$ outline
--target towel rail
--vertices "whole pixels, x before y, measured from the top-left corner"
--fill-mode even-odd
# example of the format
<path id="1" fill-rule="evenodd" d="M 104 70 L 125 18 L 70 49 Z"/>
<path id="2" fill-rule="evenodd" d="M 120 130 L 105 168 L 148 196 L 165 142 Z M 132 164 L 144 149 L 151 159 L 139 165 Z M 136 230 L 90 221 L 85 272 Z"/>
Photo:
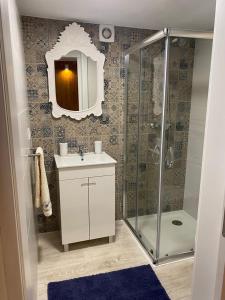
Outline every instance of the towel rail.
<path id="1" fill-rule="evenodd" d="M 40 153 L 33 153 L 26 155 L 29 157 L 33 157 L 40 156 Z M 36 151 L 36 148 L 30 148 L 30 151 Z"/>
<path id="2" fill-rule="evenodd" d="M 28 154 L 28 157 L 33 157 L 40 156 L 40 154 L 39 153 L 35 154 L 37 153 L 33 154 Z"/>

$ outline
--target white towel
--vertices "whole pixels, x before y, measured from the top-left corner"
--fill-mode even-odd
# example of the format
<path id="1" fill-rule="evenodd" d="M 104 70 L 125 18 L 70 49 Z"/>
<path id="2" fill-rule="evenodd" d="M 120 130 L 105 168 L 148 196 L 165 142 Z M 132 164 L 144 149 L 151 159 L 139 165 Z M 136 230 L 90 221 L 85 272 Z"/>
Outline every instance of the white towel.
<path id="1" fill-rule="evenodd" d="M 46 173 L 44 163 L 44 156 L 43 149 L 39 146 L 36 150 L 37 157 L 36 155 L 35 158 L 35 178 L 36 182 L 35 195 L 35 204 L 36 208 L 37 208 L 41 207 L 45 216 L 47 217 L 52 215 L 52 207 L 48 185 Z"/>

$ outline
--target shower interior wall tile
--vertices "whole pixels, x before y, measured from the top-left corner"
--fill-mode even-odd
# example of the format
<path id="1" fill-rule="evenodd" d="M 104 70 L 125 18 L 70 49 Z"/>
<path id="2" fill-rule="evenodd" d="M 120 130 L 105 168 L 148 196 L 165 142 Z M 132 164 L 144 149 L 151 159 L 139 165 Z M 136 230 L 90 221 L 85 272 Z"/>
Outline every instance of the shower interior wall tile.
<path id="1" fill-rule="evenodd" d="M 171 123 L 171 132 L 169 142 L 172 146 L 174 150 L 175 161 L 173 169 L 165 169 L 164 178 L 164 188 L 163 211 L 170 211 L 183 209 L 184 188 L 187 159 L 187 147 L 188 141 L 187 137 L 189 129 L 189 125 L 191 102 L 193 68 L 194 56 L 194 42 L 190 39 L 182 39 L 182 44 L 178 45 L 171 45 L 170 58 L 170 70 L 169 74 L 170 80 L 169 85 L 170 93 L 168 106 L 169 108 L 168 119 Z"/>
<path id="2" fill-rule="evenodd" d="M 126 173 L 128 197 L 128 213 L 129 217 L 135 216 L 136 200 L 136 192 L 138 196 L 138 211 L 139 215 L 157 213 L 158 202 L 159 176 L 159 156 L 153 155 L 153 151 L 161 132 L 160 128 L 158 129 L 151 129 L 150 123 L 154 122 L 161 123 L 162 114 L 156 115 L 154 112 L 154 103 L 162 102 L 162 94 L 163 78 L 163 58 L 162 43 L 158 43 L 145 48 L 142 53 L 142 64 L 140 76 L 140 107 L 138 103 L 139 95 L 139 69 L 137 65 L 139 61 L 138 54 L 133 54 L 130 56 L 128 90 L 128 109 L 127 118 L 128 125 L 127 148 L 127 171 Z M 175 157 L 174 167 L 170 169 L 165 168 L 163 179 L 164 185 L 164 189 L 162 207 L 163 211 L 170 211 L 182 209 L 183 205 L 184 189 L 187 154 L 187 149 L 191 100 L 192 81 L 194 54 L 194 43 L 186 38 L 181 45 L 172 45 L 170 53 L 169 96 L 167 115 L 167 119 L 171 124 L 170 134 L 168 138 L 169 145 L 173 146 Z M 139 124 L 139 139 L 137 146 L 138 122 Z M 137 171 L 137 156 L 139 165 Z M 133 172 L 129 172 L 132 167 Z M 135 177 L 138 173 L 138 179 Z"/>
<path id="3" fill-rule="evenodd" d="M 53 205 L 53 216 L 49 218 L 45 218 L 39 213 L 38 218 L 39 232 L 53 231 L 59 229 L 57 186 L 57 182 L 56 169 L 53 157 L 54 153 L 58 153 L 58 142 L 68 142 L 70 151 L 73 152 L 77 151 L 77 144 L 82 145 L 85 151 L 94 151 L 94 141 L 99 139 L 103 141 L 103 149 L 116 159 L 118 163 L 116 166 L 116 218 L 120 219 L 122 216 L 122 177 L 123 172 L 124 120 L 125 107 L 124 98 L 125 73 L 124 56 L 124 51 L 132 45 L 142 40 L 153 33 L 153 31 L 128 28 L 116 27 L 115 43 L 105 43 L 99 42 L 98 35 L 98 25 L 94 24 L 80 24 L 90 36 L 93 42 L 100 51 L 105 54 L 106 58 L 104 69 L 105 102 L 102 104 L 103 110 L 103 115 L 99 117 L 90 116 L 85 119 L 78 121 L 65 117 L 57 119 L 53 118 L 51 112 L 51 105 L 48 101 L 47 68 L 45 57 L 46 52 L 50 50 L 57 41 L 60 34 L 70 22 L 59 20 L 53 20 L 29 17 L 22 17 L 23 37 L 25 52 L 26 71 L 27 81 L 27 90 L 29 105 L 29 113 L 31 124 L 33 147 L 41 146 L 44 150 L 46 167 L 51 197 Z"/>

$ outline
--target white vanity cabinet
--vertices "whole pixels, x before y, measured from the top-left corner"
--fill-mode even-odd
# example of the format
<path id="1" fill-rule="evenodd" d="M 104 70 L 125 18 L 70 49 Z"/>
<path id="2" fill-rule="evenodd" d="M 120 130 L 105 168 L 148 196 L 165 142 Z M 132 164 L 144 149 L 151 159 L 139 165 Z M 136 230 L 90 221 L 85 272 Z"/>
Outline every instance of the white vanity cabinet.
<path id="1" fill-rule="evenodd" d="M 75 242 L 77 242 L 89 239 L 89 220 L 88 191 L 88 178 L 77 178 L 75 179 L 59 180 L 60 206 L 60 211 L 62 242 L 63 245 Z"/>
<path id="2" fill-rule="evenodd" d="M 109 175 L 107 176 L 102 176 L 89 178 L 89 207 L 90 229 L 90 239 L 94 239 L 106 236 L 115 236 L 115 175 Z"/>
<path id="3" fill-rule="evenodd" d="M 68 250 L 68 245 L 71 243 L 105 237 L 111 237 L 115 235 L 115 160 L 105 153 L 100 154 L 84 154 L 84 162 L 79 155 L 70 155 L 63 157 L 55 155 L 55 159 L 58 172 L 59 195 L 60 205 L 61 233 L 62 241 L 65 251 Z"/>

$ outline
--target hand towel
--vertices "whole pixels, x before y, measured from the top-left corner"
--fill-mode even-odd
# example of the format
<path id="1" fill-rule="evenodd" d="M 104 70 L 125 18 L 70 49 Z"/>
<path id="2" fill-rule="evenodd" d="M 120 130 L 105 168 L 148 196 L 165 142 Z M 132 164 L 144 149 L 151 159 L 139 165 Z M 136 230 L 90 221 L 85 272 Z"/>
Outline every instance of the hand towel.
<path id="1" fill-rule="evenodd" d="M 52 215 L 52 207 L 48 185 L 47 179 L 44 162 L 44 155 L 43 150 L 40 146 L 36 149 L 35 164 L 35 185 L 36 183 L 35 192 L 35 204 L 36 208 L 42 207 L 41 208 L 45 216 L 47 217 Z"/>

